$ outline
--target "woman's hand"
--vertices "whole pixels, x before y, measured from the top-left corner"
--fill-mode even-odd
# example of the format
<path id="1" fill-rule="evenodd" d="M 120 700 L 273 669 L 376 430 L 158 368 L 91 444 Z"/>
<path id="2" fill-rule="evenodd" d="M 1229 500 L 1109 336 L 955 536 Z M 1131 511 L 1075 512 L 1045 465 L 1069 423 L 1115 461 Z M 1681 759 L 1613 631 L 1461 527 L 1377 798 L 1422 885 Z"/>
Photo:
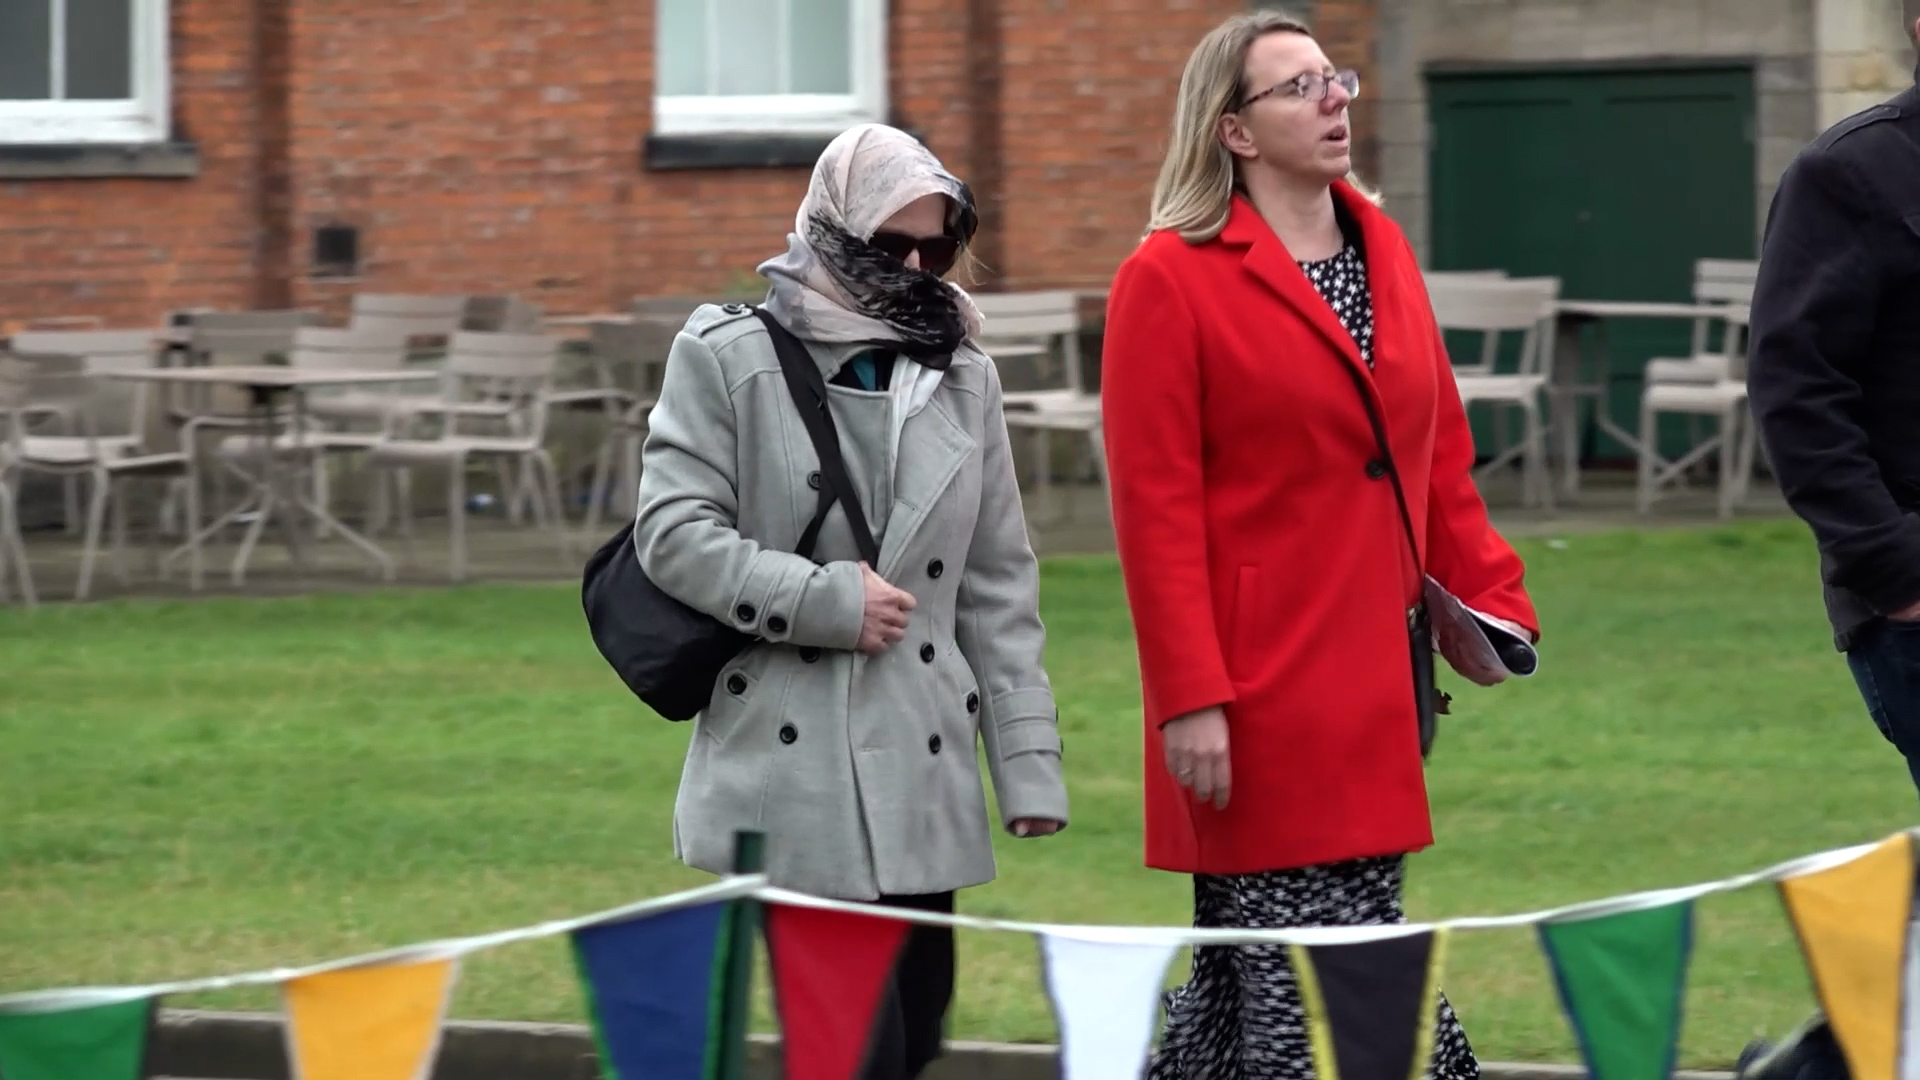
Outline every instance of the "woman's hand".
<path id="1" fill-rule="evenodd" d="M 1064 827 L 1062 822 L 1053 819 L 1039 818 L 1023 818 L 1015 820 L 1010 827 L 1014 836 L 1024 838 L 1046 836 L 1056 834 Z"/>
<path id="2" fill-rule="evenodd" d="M 1223 708 L 1214 706 L 1178 717 L 1164 725 L 1162 731 L 1166 768 L 1180 785 L 1189 789 L 1197 800 L 1212 803 L 1216 809 L 1225 810 L 1230 799 L 1231 781 L 1228 726 Z"/>
<path id="3" fill-rule="evenodd" d="M 863 560 L 860 564 L 865 595 L 864 620 L 857 647 L 860 652 L 876 656 L 904 637 L 910 620 L 909 614 L 915 609 L 917 602 L 912 595 L 890 584 L 876 573 Z"/>
<path id="4" fill-rule="evenodd" d="M 1903 609 L 1891 613 L 1886 616 L 1890 621 L 1901 623 L 1920 623 L 1920 603 L 1916 603 Z"/>

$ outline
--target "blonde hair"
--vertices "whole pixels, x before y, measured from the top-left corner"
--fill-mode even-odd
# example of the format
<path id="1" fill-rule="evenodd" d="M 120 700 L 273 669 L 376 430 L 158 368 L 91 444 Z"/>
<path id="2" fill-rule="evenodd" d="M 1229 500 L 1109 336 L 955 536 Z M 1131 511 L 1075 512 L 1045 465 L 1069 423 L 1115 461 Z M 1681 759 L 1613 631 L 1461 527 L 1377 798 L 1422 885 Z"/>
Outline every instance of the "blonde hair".
<path id="1" fill-rule="evenodd" d="M 1236 182 L 1235 156 L 1219 141 L 1219 122 L 1246 93 L 1244 69 L 1248 52 L 1255 41 L 1271 33 L 1292 33 L 1312 37 L 1306 23 L 1279 11 L 1265 10 L 1231 17 L 1200 40 L 1190 56 L 1180 82 L 1168 149 L 1154 189 L 1148 231 L 1175 230 L 1191 244 L 1213 240 L 1226 227 Z M 1350 173 L 1346 180 L 1376 204 L 1379 196 Z"/>

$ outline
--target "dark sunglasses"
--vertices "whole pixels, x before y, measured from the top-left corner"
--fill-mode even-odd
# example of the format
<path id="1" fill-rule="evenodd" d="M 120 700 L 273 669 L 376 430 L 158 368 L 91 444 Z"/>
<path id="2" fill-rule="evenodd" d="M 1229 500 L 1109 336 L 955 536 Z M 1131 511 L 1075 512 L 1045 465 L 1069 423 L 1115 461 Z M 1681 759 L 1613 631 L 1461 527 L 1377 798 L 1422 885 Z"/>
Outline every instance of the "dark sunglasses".
<path id="1" fill-rule="evenodd" d="M 869 239 L 870 245 L 890 257 L 904 263 L 915 250 L 919 252 L 921 268 L 936 275 L 942 275 L 951 270 L 958 258 L 961 247 L 960 241 L 950 236 L 918 237 L 887 231 L 878 231 Z"/>

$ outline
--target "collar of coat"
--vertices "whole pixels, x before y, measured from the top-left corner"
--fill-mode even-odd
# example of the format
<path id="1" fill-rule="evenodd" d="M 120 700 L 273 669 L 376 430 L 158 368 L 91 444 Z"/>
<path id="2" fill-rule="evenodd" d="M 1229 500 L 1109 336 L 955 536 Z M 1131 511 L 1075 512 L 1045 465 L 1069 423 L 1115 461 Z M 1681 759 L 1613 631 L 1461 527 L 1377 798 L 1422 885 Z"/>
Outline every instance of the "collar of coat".
<path id="1" fill-rule="evenodd" d="M 1299 313 L 1370 384 L 1373 377 L 1354 340 L 1281 241 L 1243 193 L 1234 195 L 1228 220 L 1218 239 L 1224 245 L 1245 250 L 1243 267 Z M 1360 249 L 1368 264 L 1368 280 L 1376 323 L 1392 317 L 1397 297 L 1392 294 L 1397 275 L 1389 271 L 1389 265 L 1405 249 L 1394 224 L 1377 205 L 1343 180 L 1332 186 L 1338 212 L 1355 227 Z"/>

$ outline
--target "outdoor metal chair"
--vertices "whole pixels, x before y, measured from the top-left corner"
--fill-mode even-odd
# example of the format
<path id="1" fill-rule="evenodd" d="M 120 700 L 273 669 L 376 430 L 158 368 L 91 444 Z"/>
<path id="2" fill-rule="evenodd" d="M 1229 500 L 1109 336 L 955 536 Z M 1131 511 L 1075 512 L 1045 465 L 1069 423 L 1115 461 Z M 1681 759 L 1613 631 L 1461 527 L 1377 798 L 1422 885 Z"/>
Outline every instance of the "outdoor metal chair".
<path id="1" fill-rule="evenodd" d="M 1052 434 L 1063 431 L 1078 436 L 1104 493 L 1107 477 L 1099 396 L 1086 390 L 1080 347 L 1079 295 L 1069 290 L 981 294 L 974 297 L 985 322 L 978 341 L 1005 377 L 1011 366 L 1031 377 L 1002 392 L 1008 429 L 1032 431 L 1036 493 L 1050 493 Z"/>
<path id="2" fill-rule="evenodd" d="M 550 398 L 557 406 L 600 407 L 608 422 L 595 455 L 594 469 L 589 485 L 584 529 L 590 538 L 598 531 L 602 508 L 629 518 L 637 509 L 635 505 L 647 419 L 658 398 L 665 367 L 678 324 L 668 319 L 640 318 L 630 323 L 597 322 L 591 325 L 591 344 L 600 389 L 557 393 Z"/>
<path id="3" fill-rule="evenodd" d="M 1683 480 L 1688 470 L 1717 453 L 1719 477 L 1718 514 L 1727 519 L 1747 497 L 1758 446 L 1757 427 L 1750 413 L 1745 366 L 1745 346 L 1751 308 L 1735 303 L 1727 307 L 1720 359 L 1724 376 L 1712 382 L 1648 382 L 1643 392 L 1640 415 L 1637 499 L 1640 513 L 1649 514 L 1662 488 Z M 1717 431 L 1711 438 L 1696 442 L 1682 456 L 1670 462 L 1659 457 L 1658 419 L 1669 413 L 1717 420 Z"/>
<path id="4" fill-rule="evenodd" d="M 58 477 L 83 477 L 90 481 L 90 500 L 75 600 L 88 597 L 104 522 L 111 511 L 113 565 L 118 578 L 125 583 L 126 485 L 137 480 L 183 481 L 191 586 L 198 590 L 202 582 L 202 561 L 198 539 L 199 498 L 193 454 L 184 450 L 158 448 L 150 443 L 146 412 L 146 383 L 137 384 L 130 406 L 116 418 L 110 418 L 107 396 L 98 393 L 101 378 L 87 372 L 84 358 L 75 356 L 0 356 L 0 459 L 7 477 L 37 472 Z M 51 405 L 62 409 L 77 420 L 75 433 L 55 436 L 29 435 L 22 416 Z"/>
<path id="5" fill-rule="evenodd" d="M 561 522 L 557 474 L 544 444 L 548 417 L 547 395 L 557 355 L 557 341 L 546 336 L 459 332 L 452 337 L 443 371 L 449 398 L 419 414 L 437 416 L 441 421 L 439 434 L 423 438 L 408 418 L 394 416 L 369 452 L 370 465 L 398 471 L 402 533 L 411 536 L 410 476 L 413 468 L 424 465 L 444 465 L 450 474 L 447 490 L 451 550 L 450 575 L 456 582 L 466 576 L 466 471 L 475 460 L 492 459 L 518 467 L 518 484 L 531 486 L 536 523 L 553 531 L 563 563 L 572 560 L 572 548 Z"/>
<path id="6" fill-rule="evenodd" d="M 26 331 L 13 335 L 11 349 L 19 354 L 75 356 L 82 359 L 85 370 L 91 373 L 146 369 L 156 365 L 162 330 L 161 329 Z M 48 406 L 26 417 L 31 432 L 59 435 L 75 432 L 73 415 L 57 406 Z M 103 408 L 130 408 L 135 392 L 133 384 L 102 382 L 94 389 Z M 63 484 L 65 491 L 63 520 L 68 534 L 78 534 L 82 521 L 77 478 L 68 478 Z"/>
<path id="7" fill-rule="evenodd" d="M 1559 278 L 1481 278 L 1455 278 L 1434 283 L 1429 291 L 1439 329 L 1481 334 L 1481 350 L 1476 360 L 1452 365 L 1462 404 L 1486 403 L 1500 409 L 1518 410 L 1523 422 L 1520 442 L 1497 446 L 1492 458 L 1475 471 L 1480 481 L 1518 460 L 1522 467 L 1524 505 L 1553 509 L 1553 497 L 1542 402 L 1552 376 L 1557 304 L 1561 285 Z M 1507 374 L 1497 371 L 1504 334 L 1520 334 L 1519 354 L 1515 370 Z"/>

